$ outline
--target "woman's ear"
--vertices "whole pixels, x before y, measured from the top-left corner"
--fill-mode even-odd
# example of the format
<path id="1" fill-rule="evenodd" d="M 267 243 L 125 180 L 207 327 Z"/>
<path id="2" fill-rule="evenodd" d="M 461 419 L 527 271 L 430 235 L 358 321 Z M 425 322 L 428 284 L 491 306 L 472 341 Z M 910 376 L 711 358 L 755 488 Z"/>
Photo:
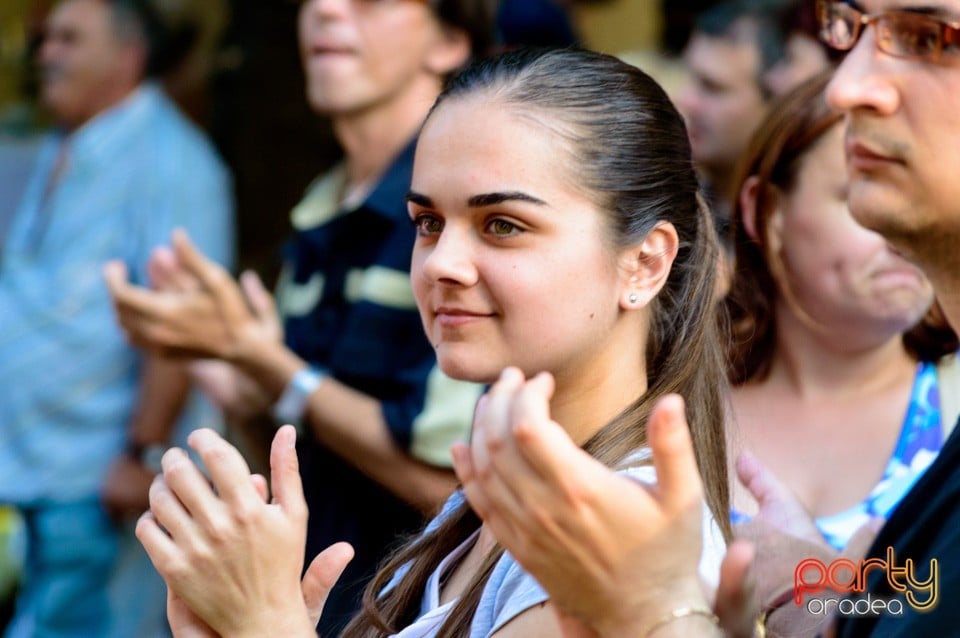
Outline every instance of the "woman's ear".
<path id="1" fill-rule="evenodd" d="M 741 223 L 746 233 L 754 242 L 758 242 L 758 236 L 756 223 L 757 203 L 757 197 L 759 193 L 759 178 L 754 175 L 750 175 L 745 181 L 739 195 L 740 211 L 741 211 L 739 223 Z"/>
<path id="2" fill-rule="evenodd" d="M 471 43 L 467 32 L 458 28 L 442 25 L 438 28 L 438 35 L 428 50 L 425 59 L 425 66 L 431 73 L 439 77 L 445 77 L 467 63 L 471 54 Z"/>
<path id="3" fill-rule="evenodd" d="M 765 206 L 771 210 L 762 224 L 758 219 L 758 199 L 760 195 L 760 179 L 756 176 L 750 176 L 745 181 L 740 193 L 739 198 L 741 217 L 739 221 L 743 226 L 746 233 L 761 249 L 765 254 L 778 253 L 782 244 L 782 224 L 783 220 L 782 203 L 779 188 L 768 186 L 765 195 Z"/>
<path id="4" fill-rule="evenodd" d="M 770 204 L 772 211 L 768 216 L 763 230 L 764 236 L 760 242 L 763 252 L 769 261 L 771 255 L 779 254 L 782 248 L 784 242 L 783 233 L 784 211 L 782 206 L 783 201 L 777 190 L 773 190 L 770 194 Z"/>
<path id="5" fill-rule="evenodd" d="M 646 306 L 660 291 L 668 278 L 672 264 L 678 251 L 679 241 L 677 232 L 673 224 L 665 222 L 659 224 L 644 238 L 643 242 L 625 249 L 621 255 L 620 264 L 625 281 L 620 296 L 620 306 L 625 310 L 637 309 Z"/>

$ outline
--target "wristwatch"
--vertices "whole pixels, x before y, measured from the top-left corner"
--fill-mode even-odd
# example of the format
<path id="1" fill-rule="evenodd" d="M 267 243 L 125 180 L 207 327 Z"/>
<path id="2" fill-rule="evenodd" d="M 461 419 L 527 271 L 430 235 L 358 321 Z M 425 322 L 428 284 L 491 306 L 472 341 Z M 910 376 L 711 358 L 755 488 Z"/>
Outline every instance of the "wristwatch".
<path id="1" fill-rule="evenodd" d="M 279 423 L 284 424 L 288 423 L 298 425 L 304 414 L 309 396 L 314 392 L 328 375 L 325 371 L 310 367 L 306 367 L 296 372 L 271 410 L 273 416 Z"/>

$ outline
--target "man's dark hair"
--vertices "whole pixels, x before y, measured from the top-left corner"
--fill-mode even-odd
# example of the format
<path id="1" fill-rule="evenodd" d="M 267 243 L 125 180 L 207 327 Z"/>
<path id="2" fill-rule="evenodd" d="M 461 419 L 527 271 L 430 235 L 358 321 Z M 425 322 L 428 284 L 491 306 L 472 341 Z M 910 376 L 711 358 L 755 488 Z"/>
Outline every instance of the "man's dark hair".
<path id="1" fill-rule="evenodd" d="M 498 0 L 432 0 L 431 5 L 442 23 L 450 27 L 461 29 L 470 37 L 472 59 L 480 59 L 489 54 L 494 44 L 496 31 L 495 27 L 498 4 Z"/>
<path id="2" fill-rule="evenodd" d="M 735 38 L 738 34 L 736 30 L 737 24 L 742 20 L 747 20 L 752 24 L 754 42 L 760 58 L 760 67 L 757 74 L 757 80 L 761 87 L 766 90 L 762 79 L 765 73 L 785 56 L 786 31 L 782 28 L 781 17 L 785 8 L 792 3 L 788 0 L 728 0 L 709 9 L 698 16 L 694 26 L 694 32 L 717 38 Z"/>

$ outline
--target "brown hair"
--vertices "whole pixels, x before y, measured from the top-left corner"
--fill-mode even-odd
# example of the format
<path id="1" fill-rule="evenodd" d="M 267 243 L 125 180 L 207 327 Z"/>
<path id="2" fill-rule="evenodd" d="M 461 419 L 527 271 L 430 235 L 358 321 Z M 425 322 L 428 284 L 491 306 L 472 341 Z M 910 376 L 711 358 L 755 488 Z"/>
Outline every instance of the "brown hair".
<path id="1" fill-rule="evenodd" d="M 775 189 L 787 193 L 794 187 L 802 158 L 824 134 L 840 123 L 843 114 L 831 109 L 826 102 L 824 92 L 833 71 L 827 70 L 803 83 L 773 103 L 767 117 L 757 129 L 739 166 L 731 224 L 731 232 L 735 253 L 735 264 L 731 290 L 726 300 L 731 332 L 728 356 L 728 376 L 732 385 L 764 380 L 769 373 L 776 344 L 775 301 L 780 294 L 792 299 L 788 287 L 777 283 L 785 269 L 781 257 L 773 251 L 766 241 L 768 225 L 775 208 L 772 197 Z M 958 350 L 957 336 L 944 320 L 935 305 L 919 324 L 903 335 L 904 344 L 910 354 L 918 360 L 933 361 Z M 755 207 L 755 239 L 748 234 L 743 223 L 743 210 L 739 195 L 750 176 L 758 179 Z"/>
<path id="2" fill-rule="evenodd" d="M 718 247 L 711 216 L 699 192 L 684 122 L 662 89 L 647 74 L 611 56 L 573 49 L 543 50 L 519 49 L 476 64 L 454 79 L 433 107 L 481 93 L 493 97 L 505 107 L 537 112 L 539 120 L 567 142 L 577 170 L 574 176 L 608 216 L 609 239 L 620 248 L 641 241 L 659 223 L 670 222 L 679 233 L 679 250 L 663 290 L 650 305 L 650 332 L 645 356 L 649 390 L 583 445 L 585 450 L 609 466 L 624 465 L 631 453 L 646 444 L 646 423 L 656 401 L 667 393 L 679 393 L 686 398 L 689 425 L 710 509 L 724 532 L 729 535 L 729 502 L 723 422 L 723 358 L 716 331 L 714 293 Z M 466 503 L 392 557 L 369 585 L 364 598 L 364 610 L 346 629 L 343 636 L 364 637 L 382 636 L 397 631 L 417 619 L 426 582 L 441 560 L 480 527 L 481 521 Z M 466 636 L 488 576 L 502 553 L 499 548 L 489 554 L 437 634 L 442 638 Z M 400 572 L 394 586 L 385 593 L 384 586 Z"/>

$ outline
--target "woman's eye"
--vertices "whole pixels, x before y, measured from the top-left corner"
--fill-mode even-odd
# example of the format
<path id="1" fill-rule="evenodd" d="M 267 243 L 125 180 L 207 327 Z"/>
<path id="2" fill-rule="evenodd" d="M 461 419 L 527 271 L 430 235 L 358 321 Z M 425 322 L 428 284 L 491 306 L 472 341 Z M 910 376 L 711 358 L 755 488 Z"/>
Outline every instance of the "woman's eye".
<path id="1" fill-rule="evenodd" d="M 494 235 L 500 237 L 510 236 L 516 233 L 520 230 L 515 224 L 503 219 L 492 219 L 488 225 L 488 231 Z"/>
<path id="2" fill-rule="evenodd" d="M 427 236 L 438 233 L 443 229 L 443 222 L 438 218 L 431 215 L 422 214 L 413 219 L 412 222 L 419 236 Z"/>

